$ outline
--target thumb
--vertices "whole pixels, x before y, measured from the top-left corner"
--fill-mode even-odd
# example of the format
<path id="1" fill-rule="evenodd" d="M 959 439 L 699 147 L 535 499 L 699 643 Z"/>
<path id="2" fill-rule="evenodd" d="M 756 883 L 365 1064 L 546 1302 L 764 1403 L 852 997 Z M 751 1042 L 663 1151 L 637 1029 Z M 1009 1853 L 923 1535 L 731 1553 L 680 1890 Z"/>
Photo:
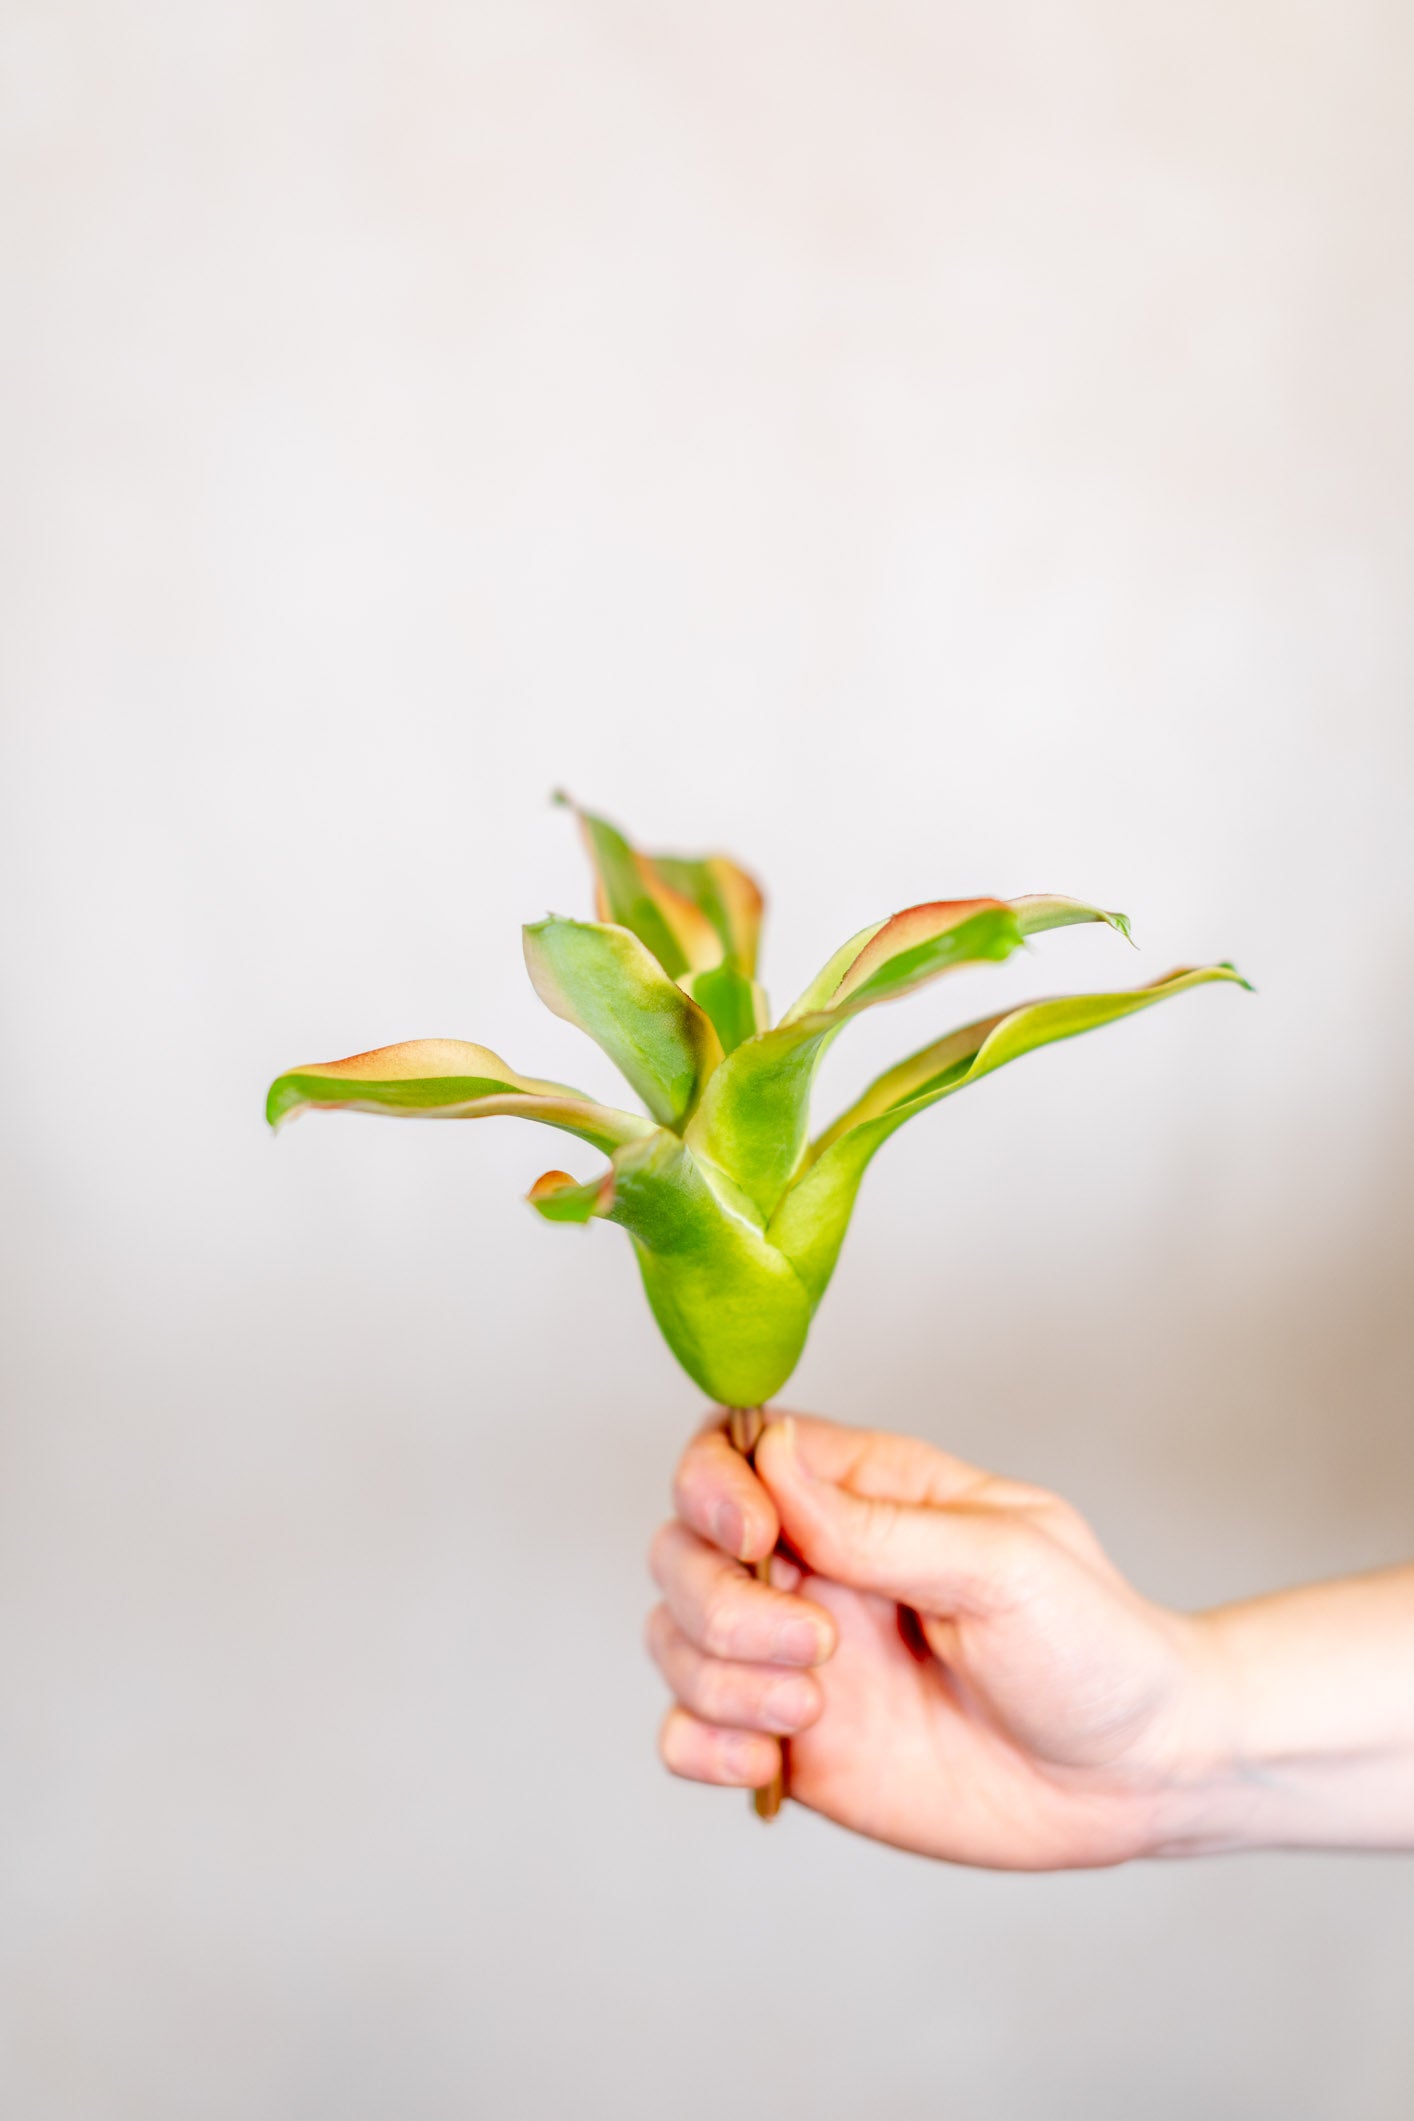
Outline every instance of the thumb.
<path id="1" fill-rule="evenodd" d="M 878 1493 L 864 1494 L 816 1470 L 806 1461 L 809 1445 L 791 1416 L 770 1422 L 756 1448 L 754 1468 L 776 1504 L 784 1534 L 811 1571 L 858 1590 L 878 1593 L 925 1612 L 989 1611 L 1006 1602 L 1015 1584 L 1019 1541 L 1025 1535 L 1012 1512 L 968 1503 L 943 1504 L 900 1501 Z M 869 1487 L 887 1484 L 887 1465 L 860 1468 Z M 886 1439 L 880 1439 L 880 1461 L 886 1458 Z"/>

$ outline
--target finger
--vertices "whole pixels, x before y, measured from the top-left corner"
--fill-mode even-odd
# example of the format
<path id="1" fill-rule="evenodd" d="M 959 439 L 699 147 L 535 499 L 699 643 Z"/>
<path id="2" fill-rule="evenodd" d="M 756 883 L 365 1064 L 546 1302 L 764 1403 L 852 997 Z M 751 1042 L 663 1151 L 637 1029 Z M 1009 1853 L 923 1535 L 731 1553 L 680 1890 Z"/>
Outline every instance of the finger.
<path id="1" fill-rule="evenodd" d="M 748 1577 L 740 1564 L 730 1561 L 675 1519 L 661 1528 L 650 1551 L 650 1569 L 675 1620 L 695 1646 L 714 1657 L 806 1667 L 823 1662 L 834 1645 L 834 1624 L 818 1605 Z"/>
<path id="2" fill-rule="evenodd" d="M 734 1448 L 720 1426 L 714 1424 L 692 1440 L 679 1463 L 673 1485 L 673 1505 L 682 1520 L 705 1539 L 741 1561 L 755 1561 L 769 1554 L 777 1541 L 779 1527 L 775 1507 L 747 1461 Z"/>
<path id="3" fill-rule="evenodd" d="M 715 1727 L 703 1722 L 680 1707 L 669 1711 L 660 1732 L 659 1751 L 665 1765 L 676 1776 L 717 1785 L 763 1789 L 780 1773 L 781 1757 L 779 1741 L 761 1734 Z"/>
<path id="4" fill-rule="evenodd" d="M 773 1416 L 793 1421 L 797 1444 L 812 1472 L 861 1494 L 921 1505 L 949 1503 L 998 1485 L 995 1475 L 916 1437 L 845 1426 L 810 1416 Z"/>
<path id="5" fill-rule="evenodd" d="M 673 1619 L 665 1605 L 659 1605 L 650 1616 L 646 1633 L 649 1650 L 678 1702 L 707 1724 L 785 1735 L 802 1730 L 817 1719 L 824 1703 L 819 1684 L 808 1672 L 780 1667 L 729 1662 L 707 1657 L 692 1644 Z"/>
<path id="6" fill-rule="evenodd" d="M 929 1613 L 997 1611 L 1020 1595 L 1025 1563 L 1035 1535 L 1022 1514 L 965 1501 L 942 1507 L 863 1495 L 818 1473 L 800 1448 L 795 1424 L 789 1417 L 768 1427 L 756 1451 L 759 1470 L 776 1503 L 785 1536 L 811 1570 L 858 1589 L 878 1592 Z"/>

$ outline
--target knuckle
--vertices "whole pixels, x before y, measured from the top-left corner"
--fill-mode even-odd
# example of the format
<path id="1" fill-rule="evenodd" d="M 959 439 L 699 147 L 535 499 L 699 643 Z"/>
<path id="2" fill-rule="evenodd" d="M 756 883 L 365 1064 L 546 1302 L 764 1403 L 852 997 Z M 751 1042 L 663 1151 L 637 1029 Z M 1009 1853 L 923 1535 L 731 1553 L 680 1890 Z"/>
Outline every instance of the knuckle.
<path id="1" fill-rule="evenodd" d="M 891 1502 L 874 1500 L 866 1505 L 858 1524 L 858 1545 L 867 1559 L 878 1561 L 886 1560 L 897 1547 L 901 1519 L 899 1509 Z"/>
<path id="2" fill-rule="evenodd" d="M 701 1640 L 703 1648 L 713 1657 L 724 1658 L 730 1653 L 736 1640 L 737 1628 L 734 1608 L 735 1602 L 729 1594 L 718 1591 L 709 1597 L 703 1609 Z"/>
<path id="3" fill-rule="evenodd" d="M 711 1592 L 702 1615 L 702 1646 L 710 1657 L 736 1657 L 742 1643 L 742 1597 L 737 1583 L 727 1579 L 718 1590 Z"/>
<path id="4" fill-rule="evenodd" d="M 1035 1593 L 1038 1563 L 1042 1560 L 1041 1544 L 1033 1527 L 1019 1517 L 1007 1516 L 998 1523 L 990 1547 L 987 1574 L 994 1602 L 1012 1606 L 1023 1604 Z"/>
<path id="5" fill-rule="evenodd" d="M 1048 1532 L 1063 1544 L 1093 1552 L 1099 1552 L 1099 1543 L 1093 1529 L 1082 1511 L 1067 1499 L 1057 1496 L 1049 1496 L 1038 1516 Z"/>
<path id="6" fill-rule="evenodd" d="M 737 1692 L 732 1676 L 722 1664 L 704 1661 L 693 1675 L 693 1705 L 707 1723 L 726 1724 L 735 1720 L 739 1705 L 734 1697 Z"/>
<path id="7" fill-rule="evenodd" d="M 1063 1498 L 1054 1492 L 1034 1483 L 1009 1481 L 997 1484 L 1009 1506 L 1021 1509 L 1044 1512 L 1068 1507 Z"/>

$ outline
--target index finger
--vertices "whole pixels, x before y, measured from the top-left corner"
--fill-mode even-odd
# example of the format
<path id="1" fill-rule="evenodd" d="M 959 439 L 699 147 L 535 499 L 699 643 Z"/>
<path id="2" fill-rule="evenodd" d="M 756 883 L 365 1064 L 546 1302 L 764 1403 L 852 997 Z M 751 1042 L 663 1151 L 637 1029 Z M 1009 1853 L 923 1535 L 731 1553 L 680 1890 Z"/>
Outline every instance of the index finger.
<path id="1" fill-rule="evenodd" d="M 746 1460 L 735 1450 L 716 1416 L 712 1423 L 697 1434 L 684 1451 L 673 1480 L 673 1503 L 679 1518 L 700 1536 L 742 1562 L 753 1563 L 771 1554 L 779 1535 L 779 1519 L 771 1497 Z"/>
<path id="2" fill-rule="evenodd" d="M 966 1461 L 921 1438 L 879 1430 L 856 1428 L 807 1415 L 791 1414 L 808 1467 L 817 1475 L 860 1496 L 921 1506 L 942 1507 L 970 1500 L 1023 1504 L 1041 1499 L 1041 1491 L 1006 1479 Z"/>

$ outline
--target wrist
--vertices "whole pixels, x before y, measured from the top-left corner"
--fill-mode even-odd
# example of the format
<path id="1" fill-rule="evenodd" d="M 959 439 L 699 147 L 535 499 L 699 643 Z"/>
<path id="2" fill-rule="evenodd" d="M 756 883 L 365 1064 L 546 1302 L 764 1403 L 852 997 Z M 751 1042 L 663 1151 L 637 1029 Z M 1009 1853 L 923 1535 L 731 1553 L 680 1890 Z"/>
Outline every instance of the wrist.
<path id="1" fill-rule="evenodd" d="M 1244 1694 L 1244 1658 L 1223 1610 L 1189 1615 L 1173 1615 L 1184 1677 L 1175 1713 L 1165 1778 L 1154 1807 L 1151 1842 L 1145 1853 L 1158 1858 L 1227 1852 L 1261 1845 L 1269 1772 Z"/>
<path id="2" fill-rule="evenodd" d="M 1414 1846 L 1414 1571 L 1402 1570 L 1284 1593 L 1176 1619 L 1186 1679 L 1167 1783 L 1155 1811 L 1151 1855 L 1174 1856 L 1260 1848 L 1406 1848 Z"/>

